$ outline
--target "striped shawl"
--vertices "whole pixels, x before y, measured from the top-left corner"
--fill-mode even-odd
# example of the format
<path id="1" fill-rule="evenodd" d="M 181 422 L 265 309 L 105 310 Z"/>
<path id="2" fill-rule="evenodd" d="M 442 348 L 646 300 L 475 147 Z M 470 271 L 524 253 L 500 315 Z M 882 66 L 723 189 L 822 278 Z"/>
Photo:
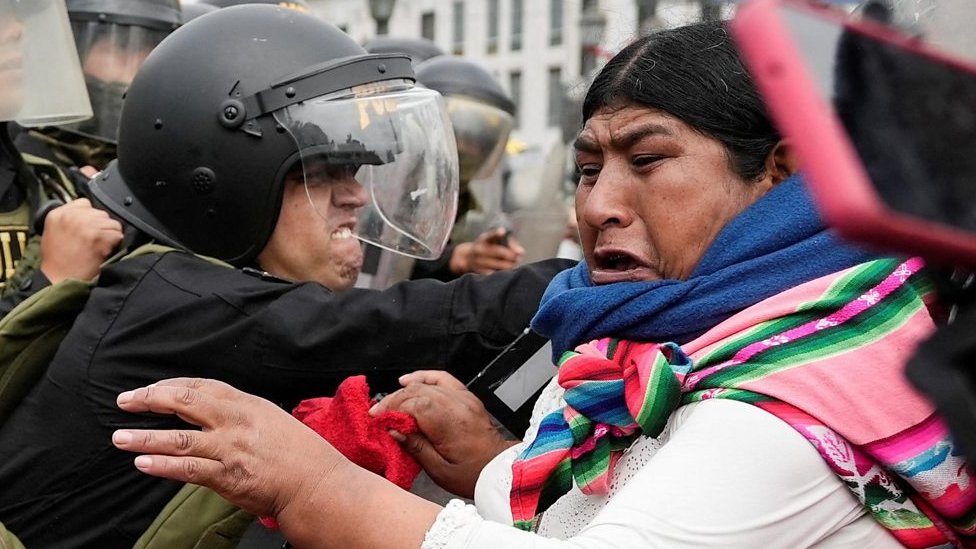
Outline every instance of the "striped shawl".
<path id="1" fill-rule="evenodd" d="M 606 493 L 615 461 L 637 436 L 658 436 L 676 406 L 712 398 L 728 398 L 753 404 L 780 418 L 805 437 L 878 522 L 907 547 L 967 546 L 976 544 L 976 491 L 969 469 L 935 411 L 903 378 L 903 366 L 919 341 L 932 332 L 933 324 L 928 305 L 932 302 L 932 288 L 921 272 L 921 260 L 875 260 L 800 285 L 749 307 L 684 345 L 600 339 L 562 354 L 558 381 L 565 389 L 566 406 L 542 419 L 537 437 L 513 464 L 512 509 L 516 527 L 533 530 L 541 513 L 576 483 L 584 493 Z"/>

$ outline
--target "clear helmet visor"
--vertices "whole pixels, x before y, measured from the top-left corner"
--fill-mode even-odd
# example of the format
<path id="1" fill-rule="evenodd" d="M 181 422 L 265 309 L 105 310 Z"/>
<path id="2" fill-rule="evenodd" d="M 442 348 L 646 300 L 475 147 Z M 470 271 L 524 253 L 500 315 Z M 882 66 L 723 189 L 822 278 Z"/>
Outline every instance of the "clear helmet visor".
<path id="1" fill-rule="evenodd" d="M 92 113 L 63 1 L 50 0 L 0 0 L 0 121 L 14 120 L 27 127 L 61 124 L 90 118 Z"/>
<path id="2" fill-rule="evenodd" d="M 149 53 L 168 35 L 170 31 L 150 28 L 144 26 L 91 20 L 87 21 L 74 21 L 71 25 L 74 34 L 85 83 L 90 98 L 94 116 L 90 119 L 67 127 L 77 132 L 111 142 L 116 142 L 123 99 L 126 90 Z"/>
<path id="3" fill-rule="evenodd" d="M 354 177 L 363 190 L 355 228 L 337 237 L 352 237 L 407 256 L 423 259 L 439 257 L 449 237 L 457 207 L 458 185 L 457 152 L 443 100 L 436 92 L 414 87 L 406 80 L 369 85 L 302 102 L 276 111 L 274 116 L 295 140 L 298 146 L 308 195 L 316 212 L 328 223 L 344 206 L 336 192 L 324 203 L 311 197 L 329 195 L 311 191 L 311 186 L 322 184 L 324 178 Z M 334 233 L 323 238 L 337 238 Z"/>
<path id="4" fill-rule="evenodd" d="M 514 118 L 504 110 L 474 99 L 462 96 L 453 95 L 446 98 L 447 108 L 457 144 L 459 158 L 460 180 L 463 185 L 473 180 L 486 178 L 492 175 L 500 164 L 507 141 L 514 126 Z"/>

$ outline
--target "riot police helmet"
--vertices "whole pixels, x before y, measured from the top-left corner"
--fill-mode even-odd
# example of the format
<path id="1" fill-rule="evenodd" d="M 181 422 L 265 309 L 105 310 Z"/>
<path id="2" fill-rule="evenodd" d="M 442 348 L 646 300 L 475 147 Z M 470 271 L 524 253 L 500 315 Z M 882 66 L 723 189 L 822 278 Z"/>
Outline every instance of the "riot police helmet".
<path id="1" fill-rule="evenodd" d="M 161 40 L 181 24 L 182 18 L 179 0 L 67 0 L 68 12 L 94 113 L 90 120 L 66 128 L 90 137 L 109 142 L 116 141 L 119 116 L 125 92 L 132 78 L 147 55 Z"/>
<path id="2" fill-rule="evenodd" d="M 408 58 L 402 55 L 370 55 L 338 28 L 306 13 L 267 5 L 243 5 L 218 10 L 188 23 L 169 36 L 150 54 L 129 88 L 120 123 L 118 157 L 92 182 L 93 195 L 109 209 L 159 242 L 243 266 L 251 264 L 267 243 L 278 219 L 285 177 L 298 169 L 313 207 L 322 213 L 308 189 L 318 174 L 337 171 L 352 175 L 365 188 L 369 203 L 359 210 L 355 238 L 407 255 L 429 258 L 439 255 L 449 235 L 457 200 L 457 154 L 443 100 L 436 92 L 414 85 L 414 74 Z"/>
<path id="3" fill-rule="evenodd" d="M 500 165 L 506 143 L 514 126 L 515 105 L 494 77 L 481 65 L 471 60 L 456 56 L 442 55 L 427 60 L 416 65 L 417 79 L 421 84 L 442 94 L 446 99 L 458 149 L 462 185 L 476 179 L 484 178 L 493 173 Z"/>

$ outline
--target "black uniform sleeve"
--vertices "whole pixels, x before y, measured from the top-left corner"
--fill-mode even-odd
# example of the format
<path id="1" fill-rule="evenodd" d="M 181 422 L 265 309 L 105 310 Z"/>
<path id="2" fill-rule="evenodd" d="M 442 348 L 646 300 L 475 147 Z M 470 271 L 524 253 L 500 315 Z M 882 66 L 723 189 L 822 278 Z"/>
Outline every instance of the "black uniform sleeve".
<path id="1" fill-rule="evenodd" d="M 88 305 L 69 336 L 74 368 L 88 368 L 101 397 L 112 403 L 118 391 L 163 378 L 187 376 L 218 378 L 247 391 L 286 405 L 308 397 L 332 395 L 340 382 L 351 375 L 366 374 L 372 390 L 387 391 L 398 387 L 397 377 L 418 369 L 446 369 L 463 381 L 469 380 L 528 325 L 551 278 L 574 263 L 566 260 L 548 260 L 490 275 L 466 275 L 448 283 L 432 280 L 404 281 L 384 291 L 358 289 L 335 294 L 317 284 L 263 280 L 234 269 L 219 267 L 185 254 L 169 253 L 161 259 L 134 258 L 104 271 Z"/>
<path id="2" fill-rule="evenodd" d="M 459 276 L 450 270 L 450 260 L 457 245 L 449 243 L 439 258 L 432 260 L 418 260 L 414 262 L 410 276 L 413 280 L 430 278 L 446 282 L 456 279 Z"/>
<path id="3" fill-rule="evenodd" d="M 276 312 L 275 321 L 263 323 L 271 330 L 268 341 L 289 341 L 287 348 L 280 348 L 274 357 L 268 357 L 273 367 L 289 364 L 300 367 L 305 358 L 301 349 L 316 347 L 340 380 L 351 375 L 367 374 L 372 388 L 388 390 L 398 387 L 396 380 L 400 375 L 419 369 L 444 369 L 466 382 L 478 372 L 528 325 L 551 278 L 573 263 L 562 260 L 548 260 L 513 270 L 486 276 L 469 274 L 447 283 L 430 280 L 404 281 L 384 291 L 357 290 L 331 295 L 330 304 L 320 301 L 317 307 L 303 309 L 304 314 L 285 311 L 286 299 L 268 310 Z"/>
<path id="4" fill-rule="evenodd" d="M 50 285 L 50 281 L 43 274 L 39 269 L 35 269 L 28 278 L 20 282 L 17 288 L 6 288 L 0 299 L 0 320 L 4 317 L 20 303 L 28 298 L 35 293 Z"/>
<path id="5" fill-rule="evenodd" d="M 431 280 L 404 281 L 384 291 L 356 290 L 335 294 L 324 292 L 319 285 L 303 284 L 264 310 L 261 325 L 267 331 L 260 339 L 267 350 L 265 359 L 268 370 L 279 369 L 293 377 L 311 376 L 320 382 L 324 371 L 330 389 L 349 376 L 365 373 L 373 390 L 386 391 L 398 388 L 397 377 L 419 369 L 443 369 L 466 382 L 472 378 L 528 325 L 549 282 L 556 273 L 573 265 L 565 260 L 549 260 L 489 276 L 468 274 L 447 283 Z"/>

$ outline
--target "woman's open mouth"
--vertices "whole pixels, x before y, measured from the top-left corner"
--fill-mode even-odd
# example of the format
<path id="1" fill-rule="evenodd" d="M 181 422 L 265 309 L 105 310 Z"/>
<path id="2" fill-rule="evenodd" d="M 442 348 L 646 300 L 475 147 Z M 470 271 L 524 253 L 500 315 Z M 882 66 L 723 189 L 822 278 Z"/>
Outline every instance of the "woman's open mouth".
<path id="1" fill-rule="evenodd" d="M 659 274 L 649 264 L 622 250 L 612 250 L 607 249 L 595 251 L 593 265 L 590 265 L 590 270 L 592 282 L 597 285 L 619 282 L 634 282 L 652 280 L 656 280 L 660 278 Z"/>

